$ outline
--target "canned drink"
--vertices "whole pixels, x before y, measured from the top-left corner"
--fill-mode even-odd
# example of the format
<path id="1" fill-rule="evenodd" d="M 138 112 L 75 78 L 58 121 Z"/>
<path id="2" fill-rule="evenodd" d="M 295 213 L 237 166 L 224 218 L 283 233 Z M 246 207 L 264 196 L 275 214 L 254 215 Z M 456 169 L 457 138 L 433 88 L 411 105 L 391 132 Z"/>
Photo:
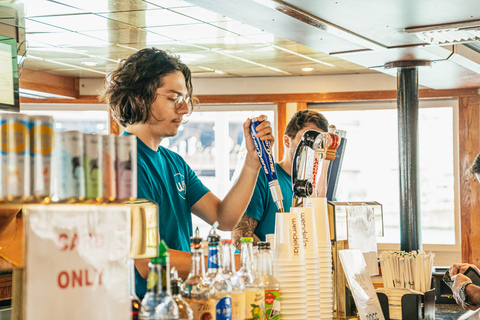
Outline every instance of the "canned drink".
<path id="1" fill-rule="evenodd" d="M 117 177 L 117 199 L 135 199 L 137 196 L 137 141 L 135 136 L 131 135 L 124 135 L 116 137 L 116 143 L 117 161 L 116 165 Z"/>
<path id="2" fill-rule="evenodd" d="M 30 147 L 32 186 L 31 190 L 32 194 L 36 199 L 41 200 L 49 198 L 52 196 L 52 159 L 54 144 L 54 140 L 53 117 L 49 116 L 30 116 Z"/>
<path id="3" fill-rule="evenodd" d="M 83 168 L 84 160 L 84 146 L 83 133 L 79 131 L 66 131 L 57 133 L 56 145 L 57 161 L 57 176 L 57 192 L 59 200 L 83 200 L 85 196 L 85 177 Z"/>
<path id="4" fill-rule="evenodd" d="M 103 198 L 112 201 L 116 199 L 116 158 L 115 135 L 102 135 L 103 145 L 103 152 L 102 156 L 103 168 Z"/>
<path id="5" fill-rule="evenodd" d="M 85 161 L 84 164 L 85 179 L 86 189 L 86 199 L 93 199 L 102 198 L 103 192 L 102 164 L 102 152 L 103 144 L 102 135 L 96 134 L 84 134 Z"/>
<path id="6" fill-rule="evenodd" d="M 25 200 L 31 195 L 30 158 L 30 150 L 29 133 L 28 128 L 29 124 L 28 115 L 20 114 L 2 113 L 0 116 L 0 121 L 2 141 L 1 146 L 1 183 L 2 181 L 0 197 L 3 201 L 12 202 L 20 202 Z"/>

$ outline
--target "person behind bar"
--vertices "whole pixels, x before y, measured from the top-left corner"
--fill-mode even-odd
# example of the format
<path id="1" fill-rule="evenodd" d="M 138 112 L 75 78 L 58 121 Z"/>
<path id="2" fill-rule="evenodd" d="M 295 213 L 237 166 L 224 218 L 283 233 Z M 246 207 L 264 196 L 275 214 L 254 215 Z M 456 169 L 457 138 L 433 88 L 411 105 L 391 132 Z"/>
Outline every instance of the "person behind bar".
<path id="1" fill-rule="evenodd" d="M 449 271 L 451 278 L 454 282 L 452 288 L 453 296 L 457 303 L 467 310 L 477 310 L 480 306 L 480 287 L 472 283 L 471 279 L 463 274 L 470 266 L 480 274 L 478 267 L 472 264 L 462 263 L 456 263 L 451 266 Z M 468 171 L 469 175 L 476 178 L 480 183 L 480 154 L 478 154 Z"/>
<path id="2" fill-rule="evenodd" d="M 109 105 L 113 115 L 122 126 L 126 127 L 124 134 L 137 136 L 138 198 L 145 198 L 158 204 L 159 210 L 159 230 L 161 238 L 165 240 L 170 249 L 170 264 L 179 271 L 179 276 L 186 279 L 189 272 L 190 260 L 190 238 L 193 234 L 191 213 L 211 224 L 218 220 L 220 230 L 232 230 L 239 220 L 247 207 L 253 192 L 260 165 L 250 133 L 249 126 L 252 120 L 248 119 L 243 125 L 247 152 L 245 163 L 238 179 L 222 201 L 207 189 L 181 156 L 161 146 L 163 138 L 175 136 L 180 125 L 184 123 L 184 117 L 192 112 L 195 103 L 190 70 L 176 55 L 153 48 L 146 48 L 121 61 L 117 69 L 111 73 L 102 97 Z M 135 273 L 137 294 L 141 297 L 146 293 L 146 280 L 148 272 L 148 258 L 135 261 L 136 269 Z M 271 125 L 267 120 L 257 127 L 259 139 L 274 142 Z M 266 116 L 260 116 L 260 120 L 266 120 Z"/>
<path id="3" fill-rule="evenodd" d="M 265 173 L 262 168 L 258 176 L 253 196 L 242 218 L 233 230 L 232 235 L 236 248 L 240 251 L 240 237 L 254 237 L 254 243 L 260 241 L 265 241 L 266 234 L 274 233 L 275 225 L 275 215 L 278 210 L 273 200 Z M 297 146 L 301 140 L 304 132 L 308 130 L 316 130 L 327 133 L 329 124 L 326 118 L 318 112 L 311 110 L 301 110 L 294 114 L 286 127 L 284 137 L 283 135 L 284 152 L 283 159 L 275 165 L 277 176 L 283 196 L 283 204 L 286 211 L 290 210 L 293 195 L 291 179 L 292 165 L 295 152 Z"/>

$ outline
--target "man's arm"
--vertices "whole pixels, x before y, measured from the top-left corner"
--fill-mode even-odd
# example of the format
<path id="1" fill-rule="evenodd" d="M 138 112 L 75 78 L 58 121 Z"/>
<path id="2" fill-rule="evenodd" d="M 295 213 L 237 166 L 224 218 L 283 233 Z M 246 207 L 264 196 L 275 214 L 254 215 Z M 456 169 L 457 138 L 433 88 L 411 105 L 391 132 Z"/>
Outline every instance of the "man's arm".
<path id="1" fill-rule="evenodd" d="M 253 233 L 258 225 L 259 221 L 251 217 L 246 214 L 245 213 L 241 219 L 235 227 L 232 232 L 232 237 L 235 246 L 240 252 L 241 248 L 240 239 L 243 237 L 253 237 L 254 244 L 261 240 Z"/>
<path id="2" fill-rule="evenodd" d="M 460 273 L 450 278 L 455 281 L 452 287 L 453 296 L 457 303 L 462 306 L 466 310 L 477 310 L 480 306 L 480 287 L 473 284 L 468 285 L 465 290 L 467 296 L 467 300 L 471 305 L 466 304 L 461 300 L 459 296 L 462 285 L 466 282 L 471 282 L 471 280 L 466 276 Z"/>
<path id="3" fill-rule="evenodd" d="M 251 121 L 249 118 L 244 124 L 244 134 L 246 143 L 246 147 L 248 151 L 245 162 L 239 177 L 222 201 L 211 192 L 206 194 L 192 206 L 192 211 L 198 216 L 211 225 L 218 220 L 220 230 L 231 231 L 238 223 L 242 215 L 246 210 L 252 196 L 260 167 L 260 164 L 250 132 L 250 125 Z M 257 127 L 257 136 L 262 140 L 268 140 L 273 143 L 272 129 L 268 121 L 265 121 Z M 260 116 L 259 120 L 265 120 L 266 116 Z"/>

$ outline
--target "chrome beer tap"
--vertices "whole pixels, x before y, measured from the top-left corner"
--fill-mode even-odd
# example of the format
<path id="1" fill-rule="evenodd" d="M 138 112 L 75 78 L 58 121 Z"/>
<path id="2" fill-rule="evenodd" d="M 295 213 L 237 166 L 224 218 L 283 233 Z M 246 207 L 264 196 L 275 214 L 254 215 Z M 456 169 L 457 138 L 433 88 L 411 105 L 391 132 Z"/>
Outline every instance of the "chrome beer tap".
<path id="1" fill-rule="evenodd" d="M 303 133 L 302 138 L 297 147 L 294 156 L 292 166 L 292 179 L 293 197 L 292 206 L 301 206 L 301 199 L 312 195 L 313 189 L 312 180 L 314 179 L 315 159 L 316 151 L 323 148 L 323 135 L 321 132 L 314 130 L 308 130 Z"/>

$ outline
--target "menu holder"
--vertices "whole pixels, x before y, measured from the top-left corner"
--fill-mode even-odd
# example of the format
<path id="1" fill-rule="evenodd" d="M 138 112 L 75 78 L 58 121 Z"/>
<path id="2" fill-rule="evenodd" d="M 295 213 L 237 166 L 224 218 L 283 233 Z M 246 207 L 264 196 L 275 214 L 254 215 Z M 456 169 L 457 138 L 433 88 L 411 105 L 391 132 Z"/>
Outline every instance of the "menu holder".
<path id="1" fill-rule="evenodd" d="M 435 320 L 435 289 L 431 289 L 423 294 L 406 294 L 401 298 L 402 320 Z M 383 312 L 385 320 L 390 320 L 389 304 L 387 295 L 377 291 L 377 295 Z"/>

